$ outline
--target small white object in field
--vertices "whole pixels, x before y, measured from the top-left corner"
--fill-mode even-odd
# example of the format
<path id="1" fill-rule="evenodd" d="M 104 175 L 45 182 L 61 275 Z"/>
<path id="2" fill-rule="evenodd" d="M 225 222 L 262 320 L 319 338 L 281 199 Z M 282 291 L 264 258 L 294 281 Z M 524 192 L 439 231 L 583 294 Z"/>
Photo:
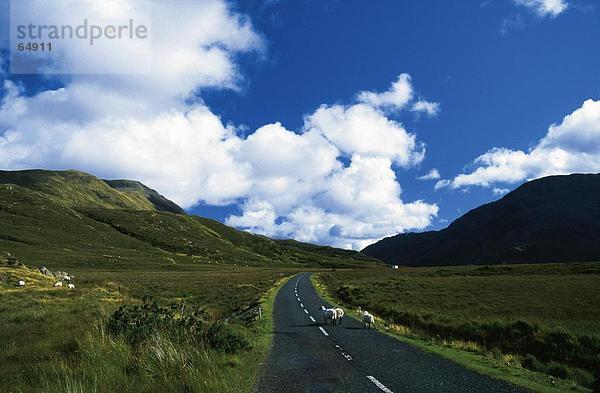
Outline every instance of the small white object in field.
<path id="1" fill-rule="evenodd" d="M 74 289 L 75 287 L 75 285 L 73 284 L 68 284 L 68 289 Z"/>
<path id="2" fill-rule="evenodd" d="M 62 287 L 63 285 L 63 284 L 60 280 L 58 283 L 57 281 L 54 285 L 54 287 Z"/>
<path id="3" fill-rule="evenodd" d="M 19 280 L 17 284 L 20 288 L 21 287 L 25 286 L 25 281 L 23 280 Z"/>

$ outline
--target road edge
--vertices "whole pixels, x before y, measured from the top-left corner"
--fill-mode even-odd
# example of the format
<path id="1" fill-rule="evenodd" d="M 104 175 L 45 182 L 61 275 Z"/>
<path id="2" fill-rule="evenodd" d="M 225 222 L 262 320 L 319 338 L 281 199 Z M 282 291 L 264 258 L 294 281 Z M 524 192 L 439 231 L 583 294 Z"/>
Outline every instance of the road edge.
<path id="1" fill-rule="evenodd" d="M 258 320 L 257 327 L 257 339 L 256 343 L 257 349 L 257 363 L 258 371 L 255 375 L 252 385 L 252 392 L 257 392 L 257 386 L 265 370 L 266 361 L 272 349 L 274 340 L 273 329 L 273 313 L 275 298 L 283 286 L 295 277 L 303 273 L 299 273 L 280 278 L 267 292 L 262 295 L 259 301 L 262 312 L 262 318 Z"/>

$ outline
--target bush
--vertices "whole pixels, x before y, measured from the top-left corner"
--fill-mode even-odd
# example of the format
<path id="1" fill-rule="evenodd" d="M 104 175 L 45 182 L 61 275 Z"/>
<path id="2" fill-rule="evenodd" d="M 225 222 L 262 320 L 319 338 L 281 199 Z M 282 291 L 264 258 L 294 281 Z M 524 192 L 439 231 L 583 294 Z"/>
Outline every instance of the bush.
<path id="1" fill-rule="evenodd" d="M 119 336 L 135 348 L 138 348 L 150 338 L 158 334 L 167 337 L 175 342 L 188 342 L 192 344 L 205 345 L 217 351 L 228 353 L 235 353 L 252 348 L 241 328 L 222 321 L 209 321 L 206 312 L 197 309 L 188 315 L 184 315 L 185 305 L 181 303 L 176 303 L 166 307 L 162 307 L 148 299 L 144 299 L 143 304 L 134 306 L 122 306 L 108 319 L 107 330 L 112 336 Z"/>
<path id="2" fill-rule="evenodd" d="M 544 363 L 539 361 L 534 355 L 529 354 L 525 356 L 525 357 L 521 363 L 522 367 L 533 371 L 546 373 L 547 372 L 547 368 L 545 364 Z"/>
<path id="3" fill-rule="evenodd" d="M 569 376 L 569 372 L 566 366 L 565 366 L 561 364 L 553 363 L 549 366 L 548 370 L 548 374 L 549 374 L 555 377 L 563 379 L 567 379 Z"/>
<path id="4" fill-rule="evenodd" d="M 245 350 L 250 349 L 250 344 L 246 337 L 239 329 L 235 329 L 232 325 L 219 321 L 210 324 L 204 333 L 204 340 L 210 347 L 218 351 L 228 353 L 236 353 Z"/>

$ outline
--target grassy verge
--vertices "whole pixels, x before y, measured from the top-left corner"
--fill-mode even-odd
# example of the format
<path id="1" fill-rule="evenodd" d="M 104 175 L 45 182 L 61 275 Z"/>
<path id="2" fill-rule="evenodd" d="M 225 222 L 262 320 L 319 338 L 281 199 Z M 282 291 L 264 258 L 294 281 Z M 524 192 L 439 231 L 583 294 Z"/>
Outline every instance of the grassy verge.
<path id="1" fill-rule="evenodd" d="M 271 310 L 276 290 L 293 272 L 264 269 L 239 269 L 230 277 L 230 269 L 172 272 L 167 277 L 150 271 L 128 274 L 88 271 L 76 272 L 76 290 L 52 287 L 56 280 L 24 266 L 0 266 L 1 326 L 0 339 L 0 391 L 10 393 L 34 392 L 39 393 L 119 392 L 127 393 L 150 392 L 252 392 L 256 379 L 270 347 L 272 326 Z M 263 308 L 263 318 L 256 321 L 251 318 L 240 318 L 245 308 L 259 300 Z M 158 302 L 156 306 L 140 307 L 142 295 L 153 295 Z M 16 288 L 15 283 L 21 279 L 26 281 L 25 288 Z M 214 301 L 213 292 L 217 290 L 220 301 Z M 117 313 L 118 308 L 125 305 L 125 312 Z M 178 304 L 174 312 L 169 304 Z M 178 308 L 186 303 L 185 311 Z"/>
<path id="2" fill-rule="evenodd" d="M 397 309 L 407 297 L 407 293 L 394 293 L 398 280 L 406 280 L 418 290 L 423 290 L 417 295 L 413 292 L 412 297 L 419 296 L 418 302 L 427 302 L 422 298 L 429 296 L 426 286 L 433 272 L 424 270 L 404 272 L 400 275 L 387 269 L 383 271 L 373 271 L 368 274 L 349 271 L 341 271 L 316 274 L 312 276 L 313 283 L 323 297 L 334 304 L 341 305 L 351 310 L 361 307 L 375 314 L 381 331 L 397 338 L 402 341 L 451 360 L 477 372 L 503 380 L 533 391 L 553 393 L 567 390 L 585 392 L 590 391 L 579 385 L 572 379 L 555 378 L 544 373 L 528 370 L 521 365 L 525 356 L 502 351 L 496 348 L 490 350 L 480 343 L 459 337 L 445 338 L 418 328 L 414 325 L 403 325 L 389 316 L 394 315 L 389 308 L 392 303 Z M 464 276 L 464 271 L 458 271 L 461 280 L 468 281 L 473 277 Z M 493 305 L 480 304 L 476 306 L 482 309 L 493 307 Z M 344 297 L 348 290 L 358 297 Z M 584 325 L 583 320 L 573 322 L 576 326 Z M 513 275 L 512 280 L 519 281 L 518 275 Z M 441 317 L 448 319 L 449 310 Z M 447 307 L 454 312 L 462 312 L 455 309 Z M 470 294 L 476 297 L 481 294 L 475 293 Z M 382 279 L 388 280 L 383 286 Z M 479 300 L 486 301 L 485 296 Z M 500 319 L 502 314 L 495 316 Z M 584 378 L 590 378 L 587 373 Z M 444 303 L 438 307 L 445 307 Z M 465 303 L 469 300 L 463 299 Z"/>

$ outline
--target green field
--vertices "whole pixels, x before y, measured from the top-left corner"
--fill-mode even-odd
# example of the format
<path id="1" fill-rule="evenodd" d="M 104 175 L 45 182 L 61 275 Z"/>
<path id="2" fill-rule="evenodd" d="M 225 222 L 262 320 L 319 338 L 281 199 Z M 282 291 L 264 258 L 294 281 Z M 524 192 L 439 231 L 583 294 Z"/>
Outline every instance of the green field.
<path id="1" fill-rule="evenodd" d="M 174 272 L 154 271 L 96 271 L 92 269 L 68 272 L 75 276 L 75 290 L 53 287 L 56 279 L 44 276 L 34 269 L 23 266 L 12 266 L 0 261 L 0 288 L 2 325 L 0 339 L 0 391 L 10 393 L 37 392 L 250 392 L 270 346 L 270 305 L 274 292 L 269 290 L 296 271 L 288 269 L 207 267 Z M 143 343 L 128 342 L 126 335 L 111 334 L 107 327 L 114 312 L 121 306 L 139 304 L 144 296 L 150 296 L 161 305 L 167 307 L 176 302 L 175 323 L 183 317 L 191 318 L 193 310 L 202 310 L 201 315 L 206 321 L 199 339 L 188 338 L 188 330 L 176 337 L 172 325 L 151 325 L 150 329 L 142 331 Z M 264 319 L 255 321 L 255 307 L 262 297 Z M 19 278 L 27 282 L 24 288 L 14 287 Z M 229 347 L 240 340 L 248 347 Z M 182 314 L 179 308 L 183 301 L 186 307 Z M 151 311 L 152 318 L 162 314 Z M 213 324 L 220 328 L 210 330 Z"/>
<path id="2" fill-rule="evenodd" d="M 535 371 L 570 381 L 575 385 L 591 387 L 594 380 L 593 373 L 600 365 L 600 263 L 584 264 L 524 265 L 433 268 L 370 269 L 369 271 L 341 270 L 319 274 L 317 279 L 334 299 L 354 309 L 362 308 L 374 313 L 381 320 L 386 322 L 387 328 L 412 338 L 421 339 L 433 344 L 474 352 L 506 361 L 516 367 Z"/>

